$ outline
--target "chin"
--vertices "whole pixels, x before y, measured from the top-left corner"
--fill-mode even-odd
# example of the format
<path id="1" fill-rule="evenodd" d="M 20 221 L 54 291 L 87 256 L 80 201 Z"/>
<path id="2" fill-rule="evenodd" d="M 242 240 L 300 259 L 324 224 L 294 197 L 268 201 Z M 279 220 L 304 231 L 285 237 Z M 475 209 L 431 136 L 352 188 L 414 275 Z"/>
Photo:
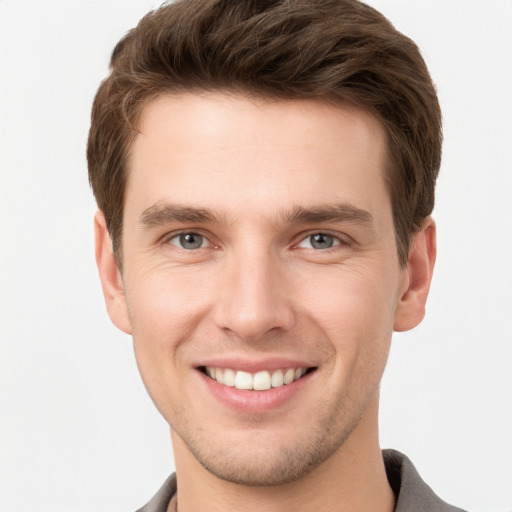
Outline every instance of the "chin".
<path id="1" fill-rule="evenodd" d="M 236 484 L 247 486 L 279 486 L 299 480 L 319 466 L 339 450 L 357 424 L 355 420 L 351 426 L 334 424 L 329 428 L 318 425 L 307 432 L 296 432 L 294 437 L 288 432 L 278 440 L 275 436 L 267 436 L 263 431 L 244 432 L 239 439 L 228 433 L 224 439 L 211 439 L 207 446 L 204 439 L 198 440 L 189 435 L 180 438 L 194 457 L 209 473 L 222 480 Z"/>

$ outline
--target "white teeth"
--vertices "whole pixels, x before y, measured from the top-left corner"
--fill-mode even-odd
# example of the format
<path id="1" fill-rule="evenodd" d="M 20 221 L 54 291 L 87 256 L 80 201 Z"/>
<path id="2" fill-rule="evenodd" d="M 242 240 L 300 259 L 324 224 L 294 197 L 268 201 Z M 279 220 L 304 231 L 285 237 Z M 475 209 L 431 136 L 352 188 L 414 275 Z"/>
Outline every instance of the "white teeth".
<path id="1" fill-rule="evenodd" d="M 224 372 L 224 385 L 231 387 L 235 387 L 235 376 L 236 378 L 235 372 L 231 369 L 226 369 Z"/>
<path id="2" fill-rule="evenodd" d="M 298 368 L 295 370 L 294 379 L 294 380 L 298 380 L 299 378 L 303 376 L 306 370 L 303 368 Z"/>
<path id="3" fill-rule="evenodd" d="M 224 383 L 224 379 L 223 370 L 219 368 L 216 368 L 215 371 L 215 380 L 220 383 L 222 384 Z"/>
<path id="4" fill-rule="evenodd" d="M 266 390 L 271 388 L 271 379 L 270 375 L 268 371 L 261 371 L 254 374 L 253 381 L 253 390 Z"/>
<path id="5" fill-rule="evenodd" d="M 263 391 L 272 388 L 277 388 L 291 383 L 299 379 L 306 373 L 307 369 L 302 367 L 298 368 L 291 368 L 284 370 L 279 369 L 272 372 L 266 370 L 257 372 L 253 374 L 241 370 L 237 371 L 228 368 L 226 369 L 210 367 L 206 367 L 206 373 L 214 380 L 221 384 L 243 390 L 250 390 Z"/>
<path id="6" fill-rule="evenodd" d="M 283 385 L 284 383 L 284 378 L 282 370 L 278 370 L 274 372 L 273 373 L 271 379 L 271 386 L 274 387 L 279 387 Z"/>
<path id="7" fill-rule="evenodd" d="M 289 384 L 292 382 L 293 382 L 295 375 L 295 370 L 293 369 L 288 369 L 284 375 L 284 384 Z"/>
<path id="8" fill-rule="evenodd" d="M 244 390 L 249 390 L 253 389 L 253 381 L 252 376 L 250 373 L 242 371 L 238 371 L 236 374 L 235 381 L 235 386 L 237 389 Z"/>

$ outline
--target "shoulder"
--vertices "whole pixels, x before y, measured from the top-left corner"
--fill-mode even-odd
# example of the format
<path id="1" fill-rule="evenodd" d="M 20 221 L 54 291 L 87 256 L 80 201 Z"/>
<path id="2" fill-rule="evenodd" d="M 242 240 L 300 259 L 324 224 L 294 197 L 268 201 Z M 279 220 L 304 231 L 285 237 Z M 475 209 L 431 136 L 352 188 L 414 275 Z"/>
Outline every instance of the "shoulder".
<path id="1" fill-rule="evenodd" d="M 159 490 L 151 500 L 144 506 L 135 512 L 166 512 L 168 507 L 169 503 L 176 492 L 177 485 L 176 484 L 176 475 L 172 474 L 164 483 Z"/>
<path id="2" fill-rule="evenodd" d="M 450 505 L 439 498 L 427 484 L 423 481 L 410 459 L 403 454 L 395 450 L 383 450 L 383 457 L 386 469 L 388 480 L 397 498 L 395 512 L 464 512 L 463 510 Z"/>

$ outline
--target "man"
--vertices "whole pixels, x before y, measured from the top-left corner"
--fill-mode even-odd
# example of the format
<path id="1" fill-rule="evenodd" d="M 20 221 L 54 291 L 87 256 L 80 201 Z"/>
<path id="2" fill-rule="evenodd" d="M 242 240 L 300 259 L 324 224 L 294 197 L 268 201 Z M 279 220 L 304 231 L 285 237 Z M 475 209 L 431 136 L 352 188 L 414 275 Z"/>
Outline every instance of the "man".
<path id="1" fill-rule="evenodd" d="M 254 510 L 446 511 L 457 510 L 441 501 L 422 481 L 409 460 L 397 451 L 380 452 L 378 437 L 378 391 L 393 332 L 412 329 L 422 320 L 436 255 L 435 226 L 431 216 L 441 151 L 441 116 L 435 90 L 417 47 L 375 10 L 355 0 L 207 1 L 181 0 L 150 13 L 114 48 L 110 76 L 102 83 L 94 103 L 88 147 L 89 177 L 100 209 L 95 218 L 97 261 L 108 312 L 115 325 L 133 336 L 136 359 L 149 395 L 170 426 L 177 472 L 141 511 Z"/>

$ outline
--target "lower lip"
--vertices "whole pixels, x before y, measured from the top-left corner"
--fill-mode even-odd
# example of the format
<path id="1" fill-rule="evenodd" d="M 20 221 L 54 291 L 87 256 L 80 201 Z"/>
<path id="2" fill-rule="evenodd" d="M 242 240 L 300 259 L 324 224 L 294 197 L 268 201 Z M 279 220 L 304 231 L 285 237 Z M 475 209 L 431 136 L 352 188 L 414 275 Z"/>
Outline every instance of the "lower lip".
<path id="1" fill-rule="evenodd" d="M 256 413 L 270 411 L 280 407 L 293 398 L 309 381 L 315 372 L 308 373 L 298 380 L 286 385 L 262 391 L 242 390 L 220 384 L 203 373 L 198 370 L 203 381 L 214 396 L 221 402 L 233 409 L 245 412 Z"/>

